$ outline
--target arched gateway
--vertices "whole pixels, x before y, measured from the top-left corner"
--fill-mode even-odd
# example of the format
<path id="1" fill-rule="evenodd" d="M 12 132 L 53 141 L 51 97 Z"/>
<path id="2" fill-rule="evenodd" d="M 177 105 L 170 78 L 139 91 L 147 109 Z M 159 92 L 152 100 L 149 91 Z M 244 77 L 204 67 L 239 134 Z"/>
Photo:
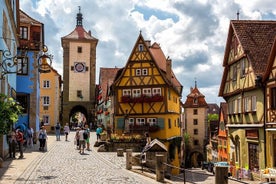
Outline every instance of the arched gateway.
<path id="1" fill-rule="evenodd" d="M 91 31 L 87 32 L 83 27 L 82 22 L 83 17 L 79 7 L 79 12 L 76 18 L 76 26 L 74 30 L 69 34 L 61 38 L 62 45 L 63 51 L 63 87 L 62 120 L 62 124 L 68 123 L 72 124 L 73 120 L 75 117 L 76 113 L 82 114 L 81 120 L 85 124 L 95 123 L 95 116 L 93 112 L 95 112 L 95 87 L 96 59 L 96 48 L 98 40 L 91 35 Z"/>

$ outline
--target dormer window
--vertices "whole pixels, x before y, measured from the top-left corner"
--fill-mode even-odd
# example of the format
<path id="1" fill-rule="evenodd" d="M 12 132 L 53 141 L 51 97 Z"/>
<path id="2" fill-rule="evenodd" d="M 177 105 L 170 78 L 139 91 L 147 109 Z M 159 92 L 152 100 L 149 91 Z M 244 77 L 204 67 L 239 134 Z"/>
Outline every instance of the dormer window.
<path id="1" fill-rule="evenodd" d="M 145 49 L 144 48 L 143 44 L 139 44 L 139 52 L 141 52 Z"/>
<path id="2" fill-rule="evenodd" d="M 198 99 L 196 98 L 194 98 L 193 102 L 194 104 L 198 104 Z"/>

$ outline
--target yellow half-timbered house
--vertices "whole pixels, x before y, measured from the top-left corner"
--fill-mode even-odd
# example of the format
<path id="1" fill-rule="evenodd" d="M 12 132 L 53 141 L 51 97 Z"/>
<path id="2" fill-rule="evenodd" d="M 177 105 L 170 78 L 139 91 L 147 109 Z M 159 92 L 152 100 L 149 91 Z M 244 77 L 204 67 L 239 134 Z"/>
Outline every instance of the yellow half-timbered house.
<path id="1" fill-rule="evenodd" d="M 175 76 L 172 70 L 172 60 L 168 57 L 166 58 L 159 44 L 155 43 L 151 45 L 150 41 L 145 41 L 141 33 L 140 33 L 127 62 L 124 68 L 120 70 L 113 84 L 114 94 L 114 113 L 115 131 L 119 134 L 128 134 L 133 135 L 138 134 L 143 135 L 148 132 L 152 140 L 157 138 L 163 142 L 167 147 L 169 151 L 169 161 L 173 164 L 179 166 L 180 140 L 181 142 L 180 133 L 180 110 L 181 106 L 180 101 L 182 90 L 182 86 Z"/>
<path id="2" fill-rule="evenodd" d="M 270 102 L 265 98 L 265 80 L 264 75 L 268 69 L 269 58 L 276 33 L 276 21 L 259 21 L 237 20 L 232 20 L 230 23 L 224 58 L 223 63 L 224 70 L 219 93 L 226 101 L 228 105 L 228 114 L 227 118 L 228 137 L 230 146 L 228 152 L 229 162 L 234 163 L 236 167 L 255 170 L 267 167 L 267 159 L 266 155 L 267 149 L 267 140 L 265 126 L 267 113 L 266 112 L 265 105 Z M 275 87 L 275 82 L 270 84 Z M 275 76 L 273 77 L 275 81 Z"/>

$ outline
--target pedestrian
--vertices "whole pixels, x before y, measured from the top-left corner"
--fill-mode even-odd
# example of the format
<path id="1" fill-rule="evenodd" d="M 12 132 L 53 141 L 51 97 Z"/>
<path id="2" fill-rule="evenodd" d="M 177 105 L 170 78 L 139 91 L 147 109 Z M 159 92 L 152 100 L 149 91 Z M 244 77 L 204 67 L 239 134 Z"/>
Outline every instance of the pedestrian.
<path id="1" fill-rule="evenodd" d="M 87 135 L 86 139 L 85 140 L 86 144 L 86 148 L 89 152 L 90 150 L 90 128 L 89 130 L 88 125 L 86 125 L 85 133 L 87 133 L 83 135 Z M 84 137 L 85 139 L 85 136 Z"/>
<path id="2" fill-rule="evenodd" d="M 46 127 L 42 126 L 39 131 L 38 133 L 38 137 L 40 144 L 40 148 L 39 149 L 40 151 L 44 151 L 45 149 L 46 141 L 47 137 L 47 133 L 45 128 Z"/>
<path id="3" fill-rule="evenodd" d="M 28 126 L 27 131 L 27 147 L 33 148 L 33 135 L 34 131 L 32 127 Z"/>
<path id="4" fill-rule="evenodd" d="M 17 141 L 16 138 L 16 133 L 14 129 L 14 128 L 9 132 L 8 136 L 9 150 L 9 158 L 15 158 L 16 150 Z"/>
<path id="5" fill-rule="evenodd" d="M 83 127 L 82 127 L 80 131 L 79 132 L 79 145 L 80 151 L 79 152 L 80 154 L 84 154 L 85 144 L 84 133 L 85 131 Z"/>
<path id="6" fill-rule="evenodd" d="M 70 129 L 68 124 L 67 122 L 65 126 L 64 126 L 65 140 L 66 141 L 68 141 L 68 136 L 70 132 Z"/>
<path id="7" fill-rule="evenodd" d="M 22 159 L 23 157 L 23 149 L 24 137 L 22 131 L 19 129 L 17 129 L 16 132 L 16 140 L 18 144 L 20 154 L 19 159 Z"/>
<path id="8" fill-rule="evenodd" d="M 74 141 L 77 149 L 79 150 L 80 149 L 79 138 L 80 138 L 79 131 L 80 133 L 80 129 L 78 126 L 76 129 L 75 140 Z"/>
<path id="9" fill-rule="evenodd" d="M 112 132 L 111 125 L 109 123 L 107 126 L 107 136 L 108 140 L 111 140 L 111 136 Z"/>
<path id="10" fill-rule="evenodd" d="M 96 130 L 97 140 L 97 141 L 101 139 L 102 128 L 100 124 Z"/>
<path id="11" fill-rule="evenodd" d="M 55 126 L 56 140 L 59 141 L 60 141 L 60 132 L 61 126 L 59 122 L 57 122 L 57 124 Z"/>

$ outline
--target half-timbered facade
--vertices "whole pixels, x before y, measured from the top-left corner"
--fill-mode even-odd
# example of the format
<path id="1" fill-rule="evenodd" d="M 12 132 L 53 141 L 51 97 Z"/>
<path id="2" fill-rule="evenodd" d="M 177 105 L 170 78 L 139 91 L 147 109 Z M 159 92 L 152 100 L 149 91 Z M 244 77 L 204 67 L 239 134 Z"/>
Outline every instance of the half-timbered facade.
<path id="1" fill-rule="evenodd" d="M 182 86 L 176 78 L 171 68 L 171 59 L 165 57 L 161 49 L 159 44 L 155 43 L 151 45 L 149 41 L 145 41 L 140 33 L 128 60 L 124 68 L 119 71 L 113 86 L 114 92 L 114 104 L 115 132 L 121 134 L 143 134 L 147 131 L 152 139 L 157 138 L 163 142 L 168 147 L 172 148 L 168 150 L 176 150 L 176 143 L 180 136 L 180 99 L 182 91 Z M 179 165 L 178 151 L 171 151 L 170 158 L 175 165 Z"/>
<path id="2" fill-rule="evenodd" d="M 264 128 L 265 120 L 265 107 L 264 88 L 262 82 L 263 76 L 268 66 L 268 61 L 275 35 L 276 31 L 276 22 L 270 21 L 254 21 L 232 20 L 230 23 L 223 64 L 224 70 L 219 93 L 226 101 L 228 105 L 228 136 L 230 139 L 230 151 L 229 160 L 236 164 L 239 167 L 253 169 L 257 169 L 266 167 L 265 154 L 265 132 Z"/>

